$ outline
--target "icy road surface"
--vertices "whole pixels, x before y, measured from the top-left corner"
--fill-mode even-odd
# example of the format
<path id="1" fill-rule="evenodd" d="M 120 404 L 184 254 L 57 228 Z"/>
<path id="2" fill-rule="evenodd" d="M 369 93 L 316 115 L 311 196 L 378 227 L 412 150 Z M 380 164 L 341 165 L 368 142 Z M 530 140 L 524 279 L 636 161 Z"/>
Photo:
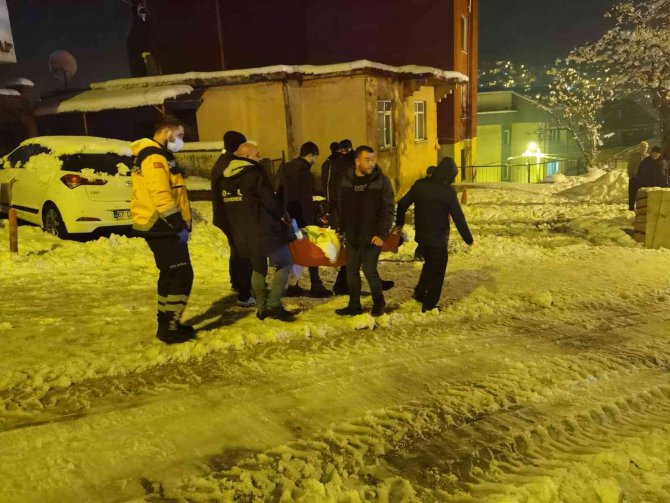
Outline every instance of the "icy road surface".
<path id="1" fill-rule="evenodd" d="M 344 321 L 333 314 L 347 299 L 290 301 L 289 306 L 302 309 L 297 323 L 258 322 L 251 311 L 235 307 L 227 279 L 227 244 L 217 229 L 211 227 L 208 204 L 194 203 L 198 219 L 190 248 L 197 278 L 187 316 L 201 328 L 197 341 L 171 348 L 155 340 L 155 266 L 144 241 L 117 237 L 85 243 L 59 241 L 30 226 L 20 227 L 20 256 L 7 254 L 7 220 L 1 220 L 0 281 L 0 502 L 127 501 L 390 501 L 595 502 L 670 501 L 670 250 L 644 250 L 626 234 L 632 214 L 625 211 L 625 174 L 618 172 L 543 186 L 503 186 L 469 189 L 466 211 L 476 242 L 470 250 L 453 235 L 443 300 L 445 312 L 424 314 L 409 297 L 421 264 L 411 262 L 413 243 L 402 247 L 400 255 L 385 255 L 381 275 L 399 283 L 388 295 L 389 314 L 375 321 L 367 315 Z M 328 284 L 335 278 L 330 270 L 323 273 Z"/>

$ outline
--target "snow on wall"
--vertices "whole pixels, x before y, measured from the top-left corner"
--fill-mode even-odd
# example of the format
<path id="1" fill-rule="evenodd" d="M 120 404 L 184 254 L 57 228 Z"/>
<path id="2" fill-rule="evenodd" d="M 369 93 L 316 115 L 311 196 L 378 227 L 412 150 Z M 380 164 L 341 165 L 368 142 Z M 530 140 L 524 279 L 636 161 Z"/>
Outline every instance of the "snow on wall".
<path id="1" fill-rule="evenodd" d="M 38 116 L 69 112 L 92 112 L 111 109 L 125 109 L 145 106 L 162 105 L 166 99 L 192 93 L 193 87 L 186 85 L 171 85 L 167 86 L 161 86 L 144 89 L 95 89 L 87 91 L 58 103 L 42 105 L 36 108 L 35 113 Z"/>
<path id="2" fill-rule="evenodd" d="M 91 84 L 91 89 L 109 89 L 147 87 L 196 81 L 208 82 L 228 78 L 246 78 L 279 73 L 313 75 L 323 75 L 347 72 L 357 70 L 373 69 L 385 71 L 400 75 L 407 74 L 418 76 L 431 76 L 442 80 L 463 83 L 468 82 L 468 77 L 460 72 L 449 71 L 432 67 L 412 65 L 406 65 L 398 67 L 364 60 L 360 60 L 352 62 L 328 65 L 277 65 L 257 68 L 221 71 L 215 72 L 189 72 L 181 74 L 164 75 L 151 77 L 122 79 L 100 82 Z"/>
<path id="3" fill-rule="evenodd" d="M 100 154 L 111 153 L 123 156 L 131 156 L 130 143 L 125 141 L 106 138 L 87 136 L 45 136 L 31 138 L 21 143 L 21 145 L 36 144 L 42 145 L 48 148 L 56 155 L 68 155 L 80 153 L 95 154 Z"/>

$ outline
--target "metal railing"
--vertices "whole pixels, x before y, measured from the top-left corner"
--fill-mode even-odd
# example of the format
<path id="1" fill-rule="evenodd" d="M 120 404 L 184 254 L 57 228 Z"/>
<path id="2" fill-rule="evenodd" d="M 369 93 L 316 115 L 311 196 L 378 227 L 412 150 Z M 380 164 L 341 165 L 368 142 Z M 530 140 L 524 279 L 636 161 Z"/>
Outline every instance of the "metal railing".
<path id="1" fill-rule="evenodd" d="M 586 173 L 586 167 L 584 163 L 574 159 L 564 159 L 560 160 L 546 161 L 538 163 L 525 163 L 489 165 L 467 165 L 461 167 L 461 178 L 463 182 L 490 183 L 501 182 L 524 183 L 541 183 L 548 175 L 561 174 L 572 176 Z"/>

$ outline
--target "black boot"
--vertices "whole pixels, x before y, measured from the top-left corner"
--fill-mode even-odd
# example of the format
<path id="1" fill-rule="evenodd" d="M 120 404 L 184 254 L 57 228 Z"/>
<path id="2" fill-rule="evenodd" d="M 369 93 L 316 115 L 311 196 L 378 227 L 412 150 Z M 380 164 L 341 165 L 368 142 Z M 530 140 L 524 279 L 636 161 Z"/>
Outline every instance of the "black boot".
<path id="1" fill-rule="evenodd" d="M 340 309 L 336 309 L 336 314 L 342 316 L 354 316 L 359 315 L 363 313 L 362 307 L 359 305 L 348 305 L 347 307 Z"/>
<path id="2" fill-rule="evenodd" d="M 381 280 L 382 288 L 383 291 L 386 291 L 391 289 L 395 286 L 395 282 L 391 280 Z"/>
<path id="3" fill-rule="evenodd" d="M 284 296 L 289 297 L 298 297 L 307 296 L 308 292 L 297 284 L 296 285 L 288 286 L 285 292 Z"/>
<path id="4" fill-rule="evenodd" d="M 333 296 L 333 292 L 329 290 L 321 283 L 317 283 L 311 287 L 309 294 L 310 297 L 315 298 L 328 298 Z"/>
<path id="5" fill-rule="evenodd" d="M 158 316 L 158 323 L 157 338 L 167 344 L 183 343 L 195 338 L 195 331 L 193 327 L 188 325 L 182 325 L 177 318 L 182 313 L 168 313 L 159 311 Z"/>
<path id="6" fill-rule="evenodd" d="M 371 315 L 374 317 L 383 316 L 386 305 L 384 301 L 382 299 L 382 301 L 374 303 L 371 311 Z"/>

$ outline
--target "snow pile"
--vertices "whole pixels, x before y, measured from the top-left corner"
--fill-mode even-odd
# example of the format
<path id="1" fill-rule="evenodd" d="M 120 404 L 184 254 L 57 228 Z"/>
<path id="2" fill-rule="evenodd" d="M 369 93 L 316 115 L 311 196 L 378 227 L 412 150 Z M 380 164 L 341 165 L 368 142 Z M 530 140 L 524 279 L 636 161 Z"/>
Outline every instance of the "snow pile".
<path id="1" fill-rule="evenodd" d="M 448 273 L 442 299 L 444 312 L 421 313 L 419 304 L 410 298 L 421 263 L 381 262 L 382 276 L 397 282 L 386 294 L 390 313 L 376 319 L 367 314 L 344 320 L 333 313 L 348 299 L 287 299 L 288 307 L 302 309 L 295 323 L 256 319 L 252 310 L 235 307 L 236 296 L 229 288 L 226 238 L 211 223 L 211 203 L 194 201 L 194 231 L 189 244 L 196 280 L 185 318 L 199 328 L 197 341 L 171 347 L 156 341 L 156 266 L 144 240 L 117 236 L 90 242 L 61 241 L 33 226 L 19 227 L 19 255 L 7 253 L 7 220 L 0 220 L 0 342 L 3 350 L 0 383 L 0 501 L 139 501 L 143 499 L 188 501 L 267 500 L 304 501 L 534 501 L 667 500 L 668 442 L 667 412 L 670 402 L 665 367 L 668 360 L 667 307 L 670 290 L 658 272 L 670 268 L 670 250 L 646 250 L 626 235 L 626 207 L 554 196 L 552 186 L 509 186 L 471 190 L 464 210 L 476 242 L 471 248 L 463 244 L 452 227 Z M 321 268 L 325 284 L 333 284 L 335 268 Z"/>
<path id="2" fill-rule="evenodd" d="M 625 169 L 619 169 L 606 172 L 595 171 L 589 177 L 598 176 L 593 181 L 589 181 L 560 192 L 559 194 L 570 199 L 576 199 L 594 203 L 617 204 L 623 204 L 627 202 L 628 192 L 627 193 L 628 181 L 627 174 Z"/>
<path id="3" fill-rule="evenodd" d="M 304 230 L 306 237 L 320 249 L 321 249 L 326 257 L 331 263 L 335 263 L 339 255 L 341 244 L 338 236 L 335 230 L 323 228 L 316 226 L 307 226 L 302 230 Z"/>
<path id="4" fill-rule="evenodd" d="M 211 190 L 211 181 L 207 178 L 199 176 L 193 175 L 194 176 L 189 176 L 185 178 L 186 185 L 188 190 Z"/>
<path id="5" fill-rule="evenodd" d="M 20 144 L 22 145 L 36 144 L 46 147 L 56 155 L 69 155 L 82 153 L 89 154 L 105 154 L 110 153 L 127 157 L 131 157 L 130 143 L 122 140 L 89 136 L 44 136 L 27 139 Z"/>

